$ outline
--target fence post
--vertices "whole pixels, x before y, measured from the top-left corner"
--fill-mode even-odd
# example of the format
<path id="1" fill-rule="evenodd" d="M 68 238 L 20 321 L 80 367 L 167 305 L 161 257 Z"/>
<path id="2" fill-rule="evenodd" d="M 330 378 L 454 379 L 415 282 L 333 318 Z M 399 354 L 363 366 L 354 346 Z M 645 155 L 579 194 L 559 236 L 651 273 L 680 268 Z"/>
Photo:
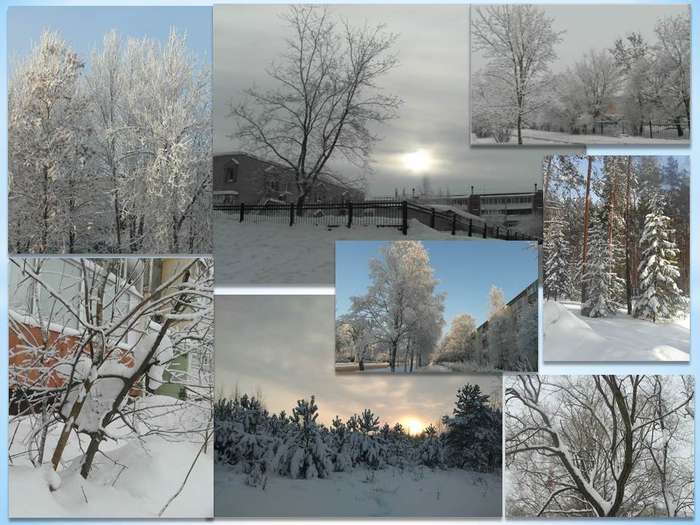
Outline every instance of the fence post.
<path id="1" fill-rule="evenodd" d="M 468 232 L 468 236 L 471 237 L 472 235 L 472 219 L 469 219 Z"/>
<path id="2" fill-rule="evenodd" d="M 456 234 L 456 217 L 457 217 L 456 213 L 453 213 L 452 217 L 451 234 L 454 235 Z"/>
<path id="3" fill-rule="evenodd" d="M 289 225 L 292 226 L 294 225 L 295 213 L 295 207 L 294 203 L 290 203 L 290 221 Z"/>
<path id="4" fill-rule="evenodd" d="M 351 201 L 349 201 L 348 204 L 348 217 L 347 228 L 351 228 L 352 224 L 353 214 L 353 205 Z"/>
<path id="5" fill-rule="evenodd" d="M 499 226 L 496 226 L 495 236 L 497 240 L 499 237 L 500 230 Z"/>
<path id="6" fill-rule="evenodd" d="M 245 205 L 243 202 L 240 205 L 240 215 L 239 222 L 243 222 L 244 221 Z"/>
<path id="7" fill-rule="evenodd" d="M 407 235 L 408 227 L 408 210 L 407 201 L 405 200 L 403 201 L 402 202 L 402 231 L 403 235 Z"/>
<path id="8" fill-rule="evenodd" d="M 431 214 L 430 223 L 430 227 L 433 229 L 435 229 L 435 215 L 436 211 L 435 208 L 431 208 Z"/>
<path id="9" fill-rule="evenodd" d="M 483 237 L 484 239 L 487 238 L 487 231 L 488 227 L 487 223 L 484 222 L 483 225 Z"/>

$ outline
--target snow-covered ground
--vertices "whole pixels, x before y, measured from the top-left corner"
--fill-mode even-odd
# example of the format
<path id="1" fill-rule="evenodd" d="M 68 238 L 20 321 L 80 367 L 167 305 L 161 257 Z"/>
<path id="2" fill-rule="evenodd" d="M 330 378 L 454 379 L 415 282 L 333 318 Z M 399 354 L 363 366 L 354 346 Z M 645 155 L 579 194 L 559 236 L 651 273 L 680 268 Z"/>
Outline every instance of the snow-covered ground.
<path id="1" fill-rule="evenodd" d="M 10 448 L 11 462 L 9 466 L 9 512 L 11 518 L 147 518 L 156 517 L 171 497 L 177 493 L 202 445 L 202 441 L 196 442 L 196 436 L 185 437 L 176 433 L 184 424 L 181 419 L 201 418 L 206 412 L 192 404 L 192 410 L 166 411 L 163 406 L 179 401 L 163 396 L 150 396 L 139 401 L 144 409 L 153 409 L 153 430 L 174 432 L 166 437 L 156 434 L 144 435 L 140 438 L 126 436 L 131 434 L 125 426 L 110 425 L 110 434 L 117 439 L 104 442 L 96 458 L 88 480 L 83 479 L 79 473 L 82 454 L 74 435 L 70 437 L 64 456 L 66 465 L 55 474 L 47 460 L 39 469 L 31 465 L 24 455 L 14 456 L 24 451 L 24 443 L 29 429 L 22 419 L 14 419 L 10 429 L 10 435 L 13 442 Z M 213 515 L 212 462 L 213 451 L 210 443 L 206 452 L 200 455 L 181 493 L 170 504 L 162 516 L 173 518 L 205 518 Z M 47 437 L 46 451 L 53 451 L 60 429 L 56 427 Z M 53 491 L 49 490 L 49 481 L 59 488 Z M 88 440 L 83 438 L 80 447 L 85 448 Z"/>
<path id="2" fill-rule="evenodd" d="M 607 361 L 611 362 L 634 361 L 664 361 L 689 362 L 690 344 L 689 318 L 667 323 L 655 323 L 630 317 L 622 310 L 616 316 L 605 318 L 591 318 L 580 315 L 580 303 L 545 301 L 543 321 L 544 327 L 543 353 L 545 361 Z"/>
<path id="3" fill-rule="evenodd" d="M 415 369 L 412 373 L 416 374 L 447 373 L 459 373 L 480 372 L 499 373 L 502 371 L 494 370 L 481 370 L 474 366 L 464 363 L 432 363 Z M 389 363 L 365 363 L 365 371 L 360 371 L 357 363 L 336 363 L 335 367 L 336 373 L 351 373 L 374 374 L 391 374 Z M 394 375 L 411 373 L 404 369 L 403 364 L 397 365 Z"/>
<path id="4" fill-rule="evenodd" d="M 486 474 L 453 469 L 447 470 L 433 470 L 423 467 L 402 470 L 394 467 L 375 471 L 360 469 L 350 472 L 334 472 L 330 478 L 309 480 L 269 477 L 264 489 L 247 486 L 244 475 L 235 473 L 230 467 L 217 463 L 215 467 L 215 516 L 220 517 L 454 517 L 497 517 L 501 515 L 501 502 L 502 482 L 499 474 Z"/>
<path id="5" fill-rule="evenodd" d="M 660 144 L 675 145 L 687 145 L 690 141 L 686 138 L 682 139 L 671 139 L 628 136 L 616 137 L 590 134 L 586 135 L 581 134 L 576 135 L 558 132 L 553 132 L 528 129 L 523 129 L 522 134 L 524 144 L 539 145 L 556 144 L 579 145 L 609 144 L 612 145 L 656 145 Z M 510 143 L 497 144 L 492 137 L 478 138 L 475 134 L 471 133 L 471 145 L 487 145 L 510 146 L 517 145 L 517 132 L 514 130 Z"/>
<path id="6" fill-rule="evenodd" d="M 456 235 L 431 229 L 414 219 L 409 221 L 408 235 L 404 236 L 397 228 L 379 228 L 373 225 L 368 226 L 356 225 L 349 229 L 345 227 L 330 228 L 308 224 L 301 224 L 291 227 L 277 223 L 257 223 L 239 222 L 237 217 L 215 214 L 214 223 L 215 262 L 216 282 L 218 286 L 253 285 L 332 285 L 334 281 L 334 265 L 335 241 L 340 240 L 484 240 L 480 237 L 469 237 L 465 235 Z"/>

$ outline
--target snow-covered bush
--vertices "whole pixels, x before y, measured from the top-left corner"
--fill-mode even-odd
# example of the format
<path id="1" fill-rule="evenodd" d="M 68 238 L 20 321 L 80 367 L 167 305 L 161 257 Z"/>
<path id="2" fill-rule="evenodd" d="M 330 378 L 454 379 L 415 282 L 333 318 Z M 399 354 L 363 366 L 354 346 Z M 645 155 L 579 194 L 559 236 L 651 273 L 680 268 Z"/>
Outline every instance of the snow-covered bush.
<path id="1" fill-rule="evenodd" d="M 437 433 L 437 431 L 433 425 L 429 425 L 425 430 L 418 451 L 421 463 L 426 466 L 433 468 L 443 466 L 445 461 L 444 446 L 443 439 Z"/>
<path id="2" fill-rule="evenodd" d="M 379 419 L 368 408 L 344 421 L 336 416 L 327 427 L 318 421 L 318 409 L 313 396 L 308 400 L 299 400 L 290 418 L 283 411 L 278 415 L 270 414 L 257 399 L 245 395 L 229 400 L 218 400 L 215 406 L 216 434 L 215 445 L 217 461 L 231 466 L 234 472 L 246 475 L 246 484 L 263 488 L 271 475 L 300 479 L 326 478 L 332 476 L 333 472 L 348 472 L 354 469 L 377 470 L 393 467 L 402 469 L 415 467 L 450 468 L 485 471 L 494 469 L 500 460 L 500 413 L 488 406 L 488 396 L 482 396 L 478 388 L 468 385 L 459 391 L 454 417 L 444 417 L 447 432 L 440 433 L 434 425 L 429 425 L 421 435 L 409 435 L 398 422 L 393 427 L 386 424 L 380 425 Z"/>

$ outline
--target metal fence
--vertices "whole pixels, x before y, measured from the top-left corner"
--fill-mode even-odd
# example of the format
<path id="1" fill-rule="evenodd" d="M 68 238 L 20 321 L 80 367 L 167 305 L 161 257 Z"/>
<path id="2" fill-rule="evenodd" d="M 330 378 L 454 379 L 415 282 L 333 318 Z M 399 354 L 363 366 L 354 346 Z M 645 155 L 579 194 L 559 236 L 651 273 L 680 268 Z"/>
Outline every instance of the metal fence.
<path id="1" fill-rule="evenodd" d="M 503 239 L 508 240 L 538 240 L 537 238 L 503 226 L 491 225 L 480 219 L 464 217 L 451 211 L 439 211 L 434 208 L 407 201 L 383 200 L 358 202 L 305 204 L 300 207 L 293 204 L 273 203 L 261 205 L 238 204 L 234 205 L 214 205 L 214 213 L 237 217 L 239 222 L 286 224 L 290 226 L 297 224 L 309 224 L 331 228 L 338 227 L 350 228 L 354 225 L 394 228 L 400 230 L 404 235 L 408 234 L 410 221 L 414 219 L 435 230 L 474 237 Z"/>

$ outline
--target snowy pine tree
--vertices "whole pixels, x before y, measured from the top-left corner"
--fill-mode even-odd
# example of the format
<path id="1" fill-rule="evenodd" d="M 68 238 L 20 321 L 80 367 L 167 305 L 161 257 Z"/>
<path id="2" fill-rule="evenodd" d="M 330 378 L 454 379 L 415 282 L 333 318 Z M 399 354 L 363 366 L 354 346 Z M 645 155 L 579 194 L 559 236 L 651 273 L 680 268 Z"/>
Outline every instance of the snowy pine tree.
<path id="1" fill-rule="evenodd" d="M 331 436 L 334 452 L 334 470 L 340 472 L 348 471 L 352 469 L 354 462 L 350 433 L 344 422 L 336 415 L 331 424 Z"/>
<path id="2" fill-rule="evenodd" d="M 303 399 L 297 401 L 297 406 L 293 409 L 292 420 L 295 428 L 290 432 L 288 441 L 289 457 L 288 470 L 290 477 L 297 479 L 302 478 L 307 479 L 326 478 L 334 468 L 330 459 L 331 453 L 323 439 L 322 427 L 317 423 L 318 413 L 318 407 L 315 402 L 315 397 L 311 396 L 309 401 Z"/>
<path id="3" fill-rule="evenodd" d="M 489 396 L 482 394 L 479 385 L 471 385 L 467 384 L 458 391 L 453 416 L 445 416 L 442 421 L 447 429 L 445 434 L 446 454 L 446 461 L 449 466 L 460 468 L 471 468 L 481 471 L 488 471 L 494 469 L 500 460 L 501 454 L 501 415 L 488 405 Z"/>
<path id="4" fill-rule="evenodd" d="M 675 281 L 681 276 L 677 264 L 678 250 L 673 239 L 673 231 L 670 225 L 670 218 L 663 214 L 663 201 L 654 195 L 651 199 L 650 212 L 646 215 L 641 240 L 642 259 L 639 266 L 640 276 L 639 288 L 640 293 L 633 312 L 635 317 L 654 321 L 675 318 L 686 308 L 687 300 Z"/>
<path id="5" fill-rule="evenodd" d="M 421 443 L 419 447 L 419 455 L 421 463 L 426 466 L 431 468 L 442 467 L 444 464 L 444 449 L 443 442 L 437 432 L 437 430 L 431 423 L 425 430 L 423 434 Z"/>
<path id="6" fill-rule="evenodd" d="M 615 245 L 609 242 L 607 229 L 604 223 L 596 222 L 591 226 L 589 241 L 589 255 L 583 281 L 586 291 L 586 299 L 581 309 L 581 314 L 590 317 L 607 317 L 615 314 L 620 305 L 619 298 L 623 296 L 625 283 L 617 274 L 614 267 L 615 261 Z"/>
<path id="7" fill-rule="evenodd" d="M 570 256 L 570 249 L 569 242 L 564 232 L 564 223 L 561 218 L 556 217 L 547 222 L 545 238 L 543 245 L 544 267 L 544 293 L 546 298 L 556 300 L 566 297 L 570 288 L 568 263 Z"/>

